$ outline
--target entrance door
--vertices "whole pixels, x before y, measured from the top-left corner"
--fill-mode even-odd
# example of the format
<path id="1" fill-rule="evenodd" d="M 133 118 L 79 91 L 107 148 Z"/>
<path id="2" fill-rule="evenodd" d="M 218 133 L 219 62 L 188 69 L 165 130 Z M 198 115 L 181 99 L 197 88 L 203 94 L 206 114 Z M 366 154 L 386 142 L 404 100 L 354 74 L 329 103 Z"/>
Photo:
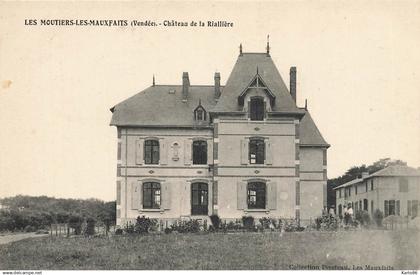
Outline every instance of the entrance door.
<path id="1" fill-rule="evenodd" d="M 205 183 L 193 183 L 191 186 L 191 214 L 194 215 L 207 215 L 208 213 L 208 185 Z"/>

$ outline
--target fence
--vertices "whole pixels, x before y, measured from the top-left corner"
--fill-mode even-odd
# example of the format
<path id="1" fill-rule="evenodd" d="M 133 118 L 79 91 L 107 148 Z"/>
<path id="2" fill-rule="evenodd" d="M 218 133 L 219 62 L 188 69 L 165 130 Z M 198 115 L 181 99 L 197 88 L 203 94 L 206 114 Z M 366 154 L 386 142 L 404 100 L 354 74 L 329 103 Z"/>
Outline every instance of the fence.
<path id="1" fill-rule="evenodd" d="M 72 235 L 76 235 L 76 230 L 67 223 L 58 223 L 54 224 L 50 224 L 50 236 L 66 236 L 68 237 Z M 116 227 L 115 225 L 109 227 L 108 233 L 105 226 L 101 225 L 95 225 L 94 230 L 94 234 L 99 235 L 106 235 L 109 233 L 115 233 Z M 85 231 L 86 225 L 82 223 L 81 228 L 81 235 Z"/>

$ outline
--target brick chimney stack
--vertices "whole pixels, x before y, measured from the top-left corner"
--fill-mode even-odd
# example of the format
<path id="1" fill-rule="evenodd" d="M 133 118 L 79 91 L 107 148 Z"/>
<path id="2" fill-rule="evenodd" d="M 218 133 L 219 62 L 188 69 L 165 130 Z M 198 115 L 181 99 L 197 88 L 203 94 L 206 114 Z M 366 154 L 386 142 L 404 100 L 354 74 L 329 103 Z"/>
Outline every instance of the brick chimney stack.
<path id="1" fill-rule="evenodd" d="M 190 84 L 188 72 L 183 72 L 182 81 L 183 81 L 182 96 L 182 101 L 185 102 L 187 101 L 188 96 L 188 92 Z"/>
<path id="2" fill-rule="evenodd" d="M 290 88 L 290 93 L 294 101 L 296 102 L 296 67 L 291 67 L 290 70 L 290 85 L 289 90 Z"/>
<path id="3" fill-rule="evenodd" d="M 215 98 L 217 99 L 219 98 L 221 94 L 220 83 L 220 78 L 221 80 L 220 74 L 219 72 L 215 72 L 214 78 L 215 94 Z"/>

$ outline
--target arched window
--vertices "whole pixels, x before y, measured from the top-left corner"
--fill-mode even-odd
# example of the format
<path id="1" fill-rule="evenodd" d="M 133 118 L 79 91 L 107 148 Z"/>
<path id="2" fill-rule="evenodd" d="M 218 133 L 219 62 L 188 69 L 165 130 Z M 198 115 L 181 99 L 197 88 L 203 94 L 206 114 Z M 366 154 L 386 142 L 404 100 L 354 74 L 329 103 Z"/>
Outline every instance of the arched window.
<path id="1" fill-rule="evenodd" d="M 155 140 L 146 140 L 144 144 L 144 156 L 145 164 L 159 164 L 159 141 Z"/>
<path id="2" fill-rule="evenodd" d="M 248 208 L 251 209 L 265 209 L 266 207 L 266 184 L 263 182 L 249 182 L 247 188 L 247 200 Z"/>
<path id="3" fill-rule="evenodd" d="M 193 183 L 191 186 L 191 214 L 194 215 L 207 215 L 208 213 L 208 187 L 207 183 Z"/>
<path id="4" fill-rule="evenodd" d="M 193 142 L 193 164 L 207 164 L 207 141 L 199 140 L 197 140 Z"/>
<path id="5" fill-rule="evenodd" d="M 254 121 L 260 121 L 264 120 L 265 112 L 265 106 L 263 98 L 259 97 L 252 97 L 250 103 L 250 119 Z"/>
<path id="6" fill-rule="evenodd" d="M 265 158 L 265 144 L 264 139 L 260 138 L 251 138 L 249 144 L 249 163 L 252 164 L 264 164 Z"/>
<path id="7" fill-rule="evenodd" d="M 148 209 L 159 209 L 161 204 L 161 188 L 160 183 L 152 182 L 147 182 L 143 184 L 143 208 Z"/>

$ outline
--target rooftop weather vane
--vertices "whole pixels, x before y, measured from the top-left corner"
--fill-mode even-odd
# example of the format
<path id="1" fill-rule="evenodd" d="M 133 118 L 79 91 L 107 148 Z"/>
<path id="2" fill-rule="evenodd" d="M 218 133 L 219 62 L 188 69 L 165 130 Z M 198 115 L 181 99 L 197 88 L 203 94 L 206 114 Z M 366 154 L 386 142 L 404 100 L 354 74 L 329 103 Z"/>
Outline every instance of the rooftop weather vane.
<path id="1" fill-rule="evenodd" d="M 153 73 L 153 78 L 152 85 L 155 86 L 155 75 Z"/>
<path id="2" fill-rule="evenodd" d="M 267 53 L 268 56 L 270 51 L 269 40 L 269 35 L 267 35 L 267 45 L 266 47 Z"/>

